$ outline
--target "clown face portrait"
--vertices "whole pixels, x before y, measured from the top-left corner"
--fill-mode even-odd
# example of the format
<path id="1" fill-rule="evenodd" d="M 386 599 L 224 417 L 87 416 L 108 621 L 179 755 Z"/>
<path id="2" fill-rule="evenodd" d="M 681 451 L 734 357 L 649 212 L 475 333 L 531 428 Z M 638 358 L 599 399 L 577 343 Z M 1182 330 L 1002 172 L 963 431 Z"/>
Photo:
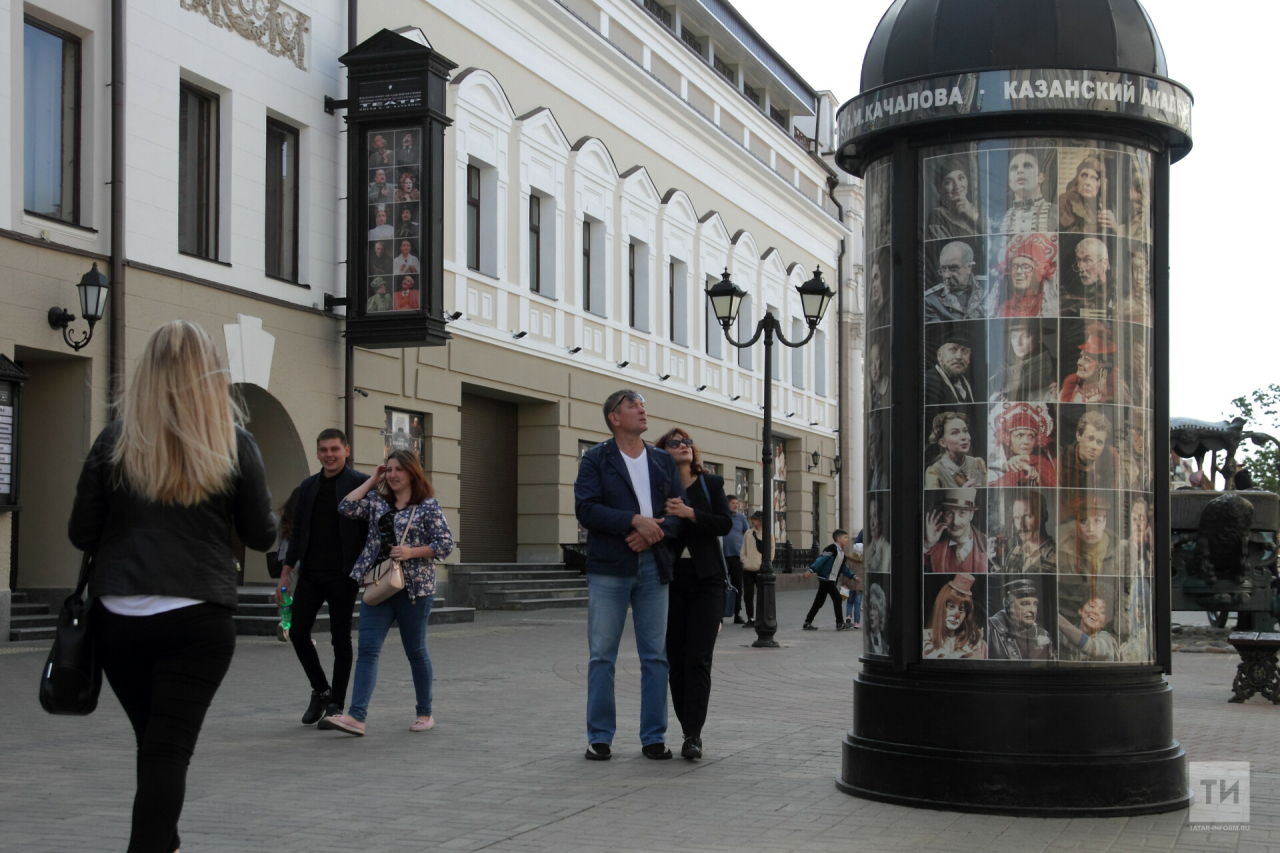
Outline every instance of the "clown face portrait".
<path id="1" fill-rule="evenodd" d="M 1051 404 L 1022 402 L 994 404 L 990 409 L 989 422 L 992 449 L 989 454 L 989 485 L 999 487 L 1053 488 L 1057 485 L 1055 455 L 1054 410 Z"/>
<path id="2" fill-rule="evenodd" d="M 1057 317 L 1059 309 L 1058 272 L 1058 238 L 1056 234 L 1034 233 L 1010 237 L 1001 249 L 997 247 L 998 256 L 995 261 L 998 280 L 993 317 Z"/>

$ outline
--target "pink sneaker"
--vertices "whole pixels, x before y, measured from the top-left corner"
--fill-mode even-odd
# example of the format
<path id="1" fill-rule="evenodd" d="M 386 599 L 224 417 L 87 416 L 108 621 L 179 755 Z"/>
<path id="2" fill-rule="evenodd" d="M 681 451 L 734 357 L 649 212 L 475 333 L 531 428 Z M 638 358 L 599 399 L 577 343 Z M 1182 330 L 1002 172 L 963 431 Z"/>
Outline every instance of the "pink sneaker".
<path id="1" fill-rule="evenodd" d="M 432 729 L 435 725 L 434 718 L 429 716 L 426 719 L 418 718 L 410 725 L 410 732 L 424 732 Z"/>
<path id="2" fill-rule="evenodd" d="M 365 736 L 365 724 L 347 715 L 339 714 L 337 715 L 323 717 L 317 725 L 317 729 L 328 730 L 339 730 L 355 736 Z"/>

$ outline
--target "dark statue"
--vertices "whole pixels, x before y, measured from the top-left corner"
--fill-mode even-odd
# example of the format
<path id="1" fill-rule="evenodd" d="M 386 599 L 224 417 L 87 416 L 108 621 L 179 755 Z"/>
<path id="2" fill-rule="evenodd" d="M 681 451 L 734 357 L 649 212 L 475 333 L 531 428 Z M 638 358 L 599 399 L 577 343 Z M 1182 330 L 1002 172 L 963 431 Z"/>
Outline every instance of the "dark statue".
<path id="1" fill-rule="evenodd" d="M 1254 514 L 1253 504 L 1237 493 L 1225 493 L 1209 501 L 1201 514 L 1196 545 L 1196 555 L 1192 571 L 1210 585 L 1216 584 L 1219 574 L 1231 577 L 1236 585 L 1246 585 L 1248 581 L 1250 535 Z"/>

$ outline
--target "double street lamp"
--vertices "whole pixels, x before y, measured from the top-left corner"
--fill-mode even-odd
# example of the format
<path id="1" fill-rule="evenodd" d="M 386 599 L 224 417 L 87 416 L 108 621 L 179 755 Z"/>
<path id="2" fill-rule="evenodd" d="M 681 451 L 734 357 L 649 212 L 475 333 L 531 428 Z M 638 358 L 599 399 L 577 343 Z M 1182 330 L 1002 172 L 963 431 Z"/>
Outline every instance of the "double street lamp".
<path id="1" fill-rule="evenodd" d="M 797 287 L 808 328 L 808 335 L 799 342 L 787 341 L 777 318 L 766 310 L 749 341 L 735 341 L 730 335 L 730 328 L 736 319 L 746 293 L 733 283 L 726 268 L 720 281 L 706 290 L 712 308 L 728 342 L 738 349 L 752 347 L 763 335 L 765 348 L 764 367 L 764 421 L 762 435 L 762 463 L 765 494 L 763 502 L 762 561 L 758 577 L 760 596 L 755 625 L 758 639 L 752 645 L 757 648 L 777 648 L 776 578 L 772 565 L 772 484 L 774 465 L 774 453 L 772 439 L 772 348 L 775 338 L 786 347 L 799 348 L 811 340 L 834 294 L 822 279 L 820 269 L 815 269 L 814 277 Z"/>

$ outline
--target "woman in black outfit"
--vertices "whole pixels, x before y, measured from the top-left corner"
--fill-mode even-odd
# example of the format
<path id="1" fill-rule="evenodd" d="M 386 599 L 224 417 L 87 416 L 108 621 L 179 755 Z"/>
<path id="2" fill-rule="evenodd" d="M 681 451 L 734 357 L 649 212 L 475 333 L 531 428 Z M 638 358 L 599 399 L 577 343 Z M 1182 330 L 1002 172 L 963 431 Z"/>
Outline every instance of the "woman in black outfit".
<path id="1" fill-rule="evenodd" d="M 673 579 L 669 588 L 669 606 L 666 641 L 672 702 L 683 730 L 682 758 L 694 760 L 702 758 L 701 732 L 706 718 L 710 690 L 713 648 L 722 623 L 728 573 L 718 538 L 732 530 L 732 515 L 724 489 L 724 478 L 708 473 L 701 463 L 700 454 L 686 431 L 673 427 L 659 441 L 657 446 L 671 454 L 677 463 L 689 501 L 687 505 L 678 498 L 666 501 L 665 512 L 687 520 L 679 537 L 669 544 L 676 556 Z"/>
<path id="2" fill-rule="evenodd" d="M 136 784 L 129 853 L 174 853 L 179 847 L 177 825 L 184 801 L 187 769 L 207 710 L 228 669 L 235 647 L 236 565 L 231 536 L 232 527 L 246 547 L 264 552 L 274 544 L 277 530 L 261 456 L 231 397 L 231 380 L 210 337 L 197 325 L 176 320 L 159 328 L 147 343 L 124 401 L 122 417 L 105 428 L 94 443 L 80 476 L 69 526 L 69 538 L 78 549 L 96 551 L 88 592 L 96 601 L 91 622 L 98 659 L 135 732 L 137 744 Z"/>

